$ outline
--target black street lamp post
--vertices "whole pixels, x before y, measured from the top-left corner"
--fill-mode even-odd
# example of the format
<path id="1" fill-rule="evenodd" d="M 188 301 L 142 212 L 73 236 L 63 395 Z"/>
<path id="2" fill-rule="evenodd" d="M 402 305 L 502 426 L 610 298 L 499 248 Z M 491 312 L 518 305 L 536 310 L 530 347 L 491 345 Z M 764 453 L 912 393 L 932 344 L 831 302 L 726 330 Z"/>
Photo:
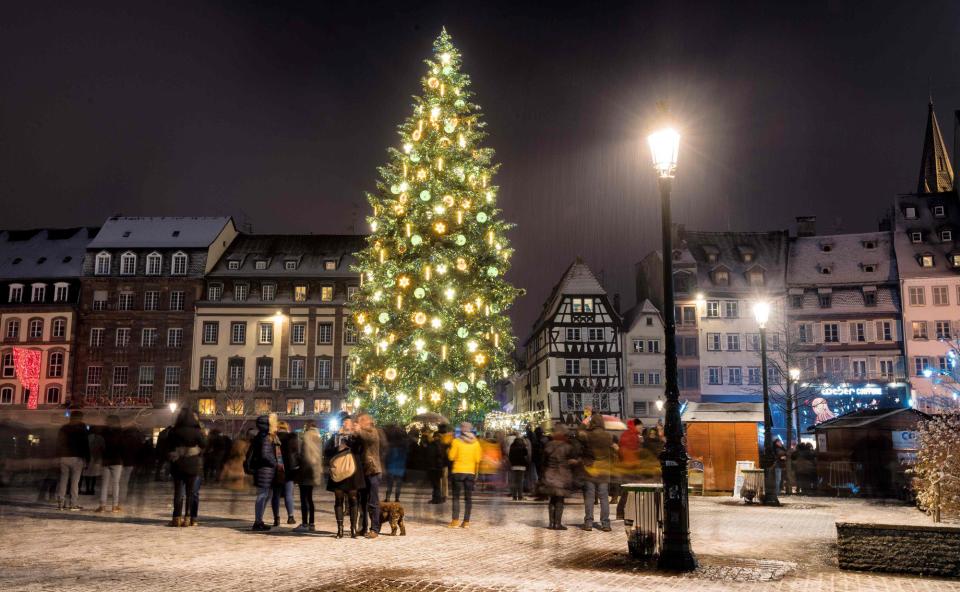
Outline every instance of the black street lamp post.
<path id="1" fill-rule="evenodd" d="M 763 505 L 780 506 L 778 496 L 775 473 L 775 460 L 772 432 L 772 414 L 769 397 L 767 353 L 766 348 L 766 324 L 769 317 L 770 305 L 761 301 L 754 304 L 754 313 L 759 326 L 761 363 L 761 372 L 764 419 L 764 452 L 762 465 L 764 470 L 764 490 Z"/>
<path id="2" fill-rule="evenodd" d="M 663 543 L 658 562 L 659 569 L 675 571 L 690 571 L 696 568 L 697 562 L 690 545 L 687 456 L 682 433 L 677 375 L 677 356 L 675 339 L 676 323 L 674 306 L 672 230 L 670 207 L 670 195 L 673 178 L 675 174 L 680 136 L 675 130 L 667 128 L 653 133 L 648 137 L 661 195 L 661 219 L 663 274 L 663 307 L 665 354 L 665 445 L 660 457 L 664 490 L 664 526 Z"/>

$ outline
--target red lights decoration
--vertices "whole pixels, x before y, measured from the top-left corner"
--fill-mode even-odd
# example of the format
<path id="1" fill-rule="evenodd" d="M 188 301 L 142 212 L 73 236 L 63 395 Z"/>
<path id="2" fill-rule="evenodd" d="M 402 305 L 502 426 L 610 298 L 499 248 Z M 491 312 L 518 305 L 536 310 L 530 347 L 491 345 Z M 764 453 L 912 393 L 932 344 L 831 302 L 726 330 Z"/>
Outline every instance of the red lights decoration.
<path id="1" fill-rule="evenodd" d="M 29 397 L 27 404 L 27 409 L 37 409 L 38 401 L 42 351 L 40 350 L 15 347 L 13 351 L 16 375 L 23 388 L 29 390 Z"/>

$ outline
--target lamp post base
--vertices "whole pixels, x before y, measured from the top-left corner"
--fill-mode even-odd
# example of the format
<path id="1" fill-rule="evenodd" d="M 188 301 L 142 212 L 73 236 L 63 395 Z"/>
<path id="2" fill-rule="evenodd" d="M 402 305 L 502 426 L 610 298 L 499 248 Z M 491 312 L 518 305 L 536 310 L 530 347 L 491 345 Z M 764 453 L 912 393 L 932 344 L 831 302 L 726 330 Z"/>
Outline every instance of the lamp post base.
<path id="1" fill-rule="evenodd" d="M 681 545 L 676 548 L 672 548 L 668 547 L 665 540 L 664 546 L 658 559 L 657 568 L 664 571 L 683 572 L 694 571 L 697 567 L 697 562 L 694 554 L 688 545 Z"/>

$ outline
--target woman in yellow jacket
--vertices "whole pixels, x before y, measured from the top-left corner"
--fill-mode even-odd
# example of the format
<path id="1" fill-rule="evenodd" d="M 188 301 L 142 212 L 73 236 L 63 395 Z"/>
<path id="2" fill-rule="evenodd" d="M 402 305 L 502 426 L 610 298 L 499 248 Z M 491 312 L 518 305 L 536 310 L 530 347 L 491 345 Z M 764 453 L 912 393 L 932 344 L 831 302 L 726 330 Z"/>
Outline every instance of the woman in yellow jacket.
<path id="1" fill-rule="evenodd" d="M 448 457 L 452 463 L 452 520 L 447 527 L 453 528 L 457 527 L 468 528 L 472 506 L 472 495 L 482 456 L 482 448 L 473 431 L 473 426 L 468 422 L 463 422 L 460 427 L 460 435 L 452 441 L 448 453 Z M 465 508 L 463 521 L 459 522 L 459 499 L 461 490 L 463 494 Z"/>

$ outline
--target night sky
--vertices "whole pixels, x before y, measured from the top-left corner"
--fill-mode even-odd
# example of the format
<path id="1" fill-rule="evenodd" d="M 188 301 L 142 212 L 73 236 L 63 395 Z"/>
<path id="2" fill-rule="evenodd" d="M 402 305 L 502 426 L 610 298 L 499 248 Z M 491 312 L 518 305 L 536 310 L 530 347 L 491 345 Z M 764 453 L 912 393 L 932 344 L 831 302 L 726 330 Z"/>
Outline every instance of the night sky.
<path id="1" fill-rule="evenodd" d="M 110 215 L 232 215 L 258 232 L 344 233 L 364 230 L 365 190 L 372 189 L 387 146 L 398 142 L 395 127 L 407 114 L 433 40 L 444 24 L 461 50 L 502 168 L 497 180 L 505 217 L 516 224 L 513 282 L 529 290 L 514 312 L 516 334 L 524 338 L 550 289 L 573 258 L 580 254 L 626 306 L 634 304 L 632 265 L 659 243 L 659 206 L 644 139 L 659 99 L 668 99 L 684 135 L 675 191 L 675 221 L 707 231 L 788 229 L 796 215 L 817 215 L 821 231 L 870 231 L 896 194 L 916 187 L 928 92 L 932 92 L 948 145 L 953 145 L 953 109 L 960 107 L 960 2 L 779 2 L 647 2 L 511 3 L 315 2 L 197 2 L 3 2 L 0 6 L 0 227 L 97 225 Z"/>

